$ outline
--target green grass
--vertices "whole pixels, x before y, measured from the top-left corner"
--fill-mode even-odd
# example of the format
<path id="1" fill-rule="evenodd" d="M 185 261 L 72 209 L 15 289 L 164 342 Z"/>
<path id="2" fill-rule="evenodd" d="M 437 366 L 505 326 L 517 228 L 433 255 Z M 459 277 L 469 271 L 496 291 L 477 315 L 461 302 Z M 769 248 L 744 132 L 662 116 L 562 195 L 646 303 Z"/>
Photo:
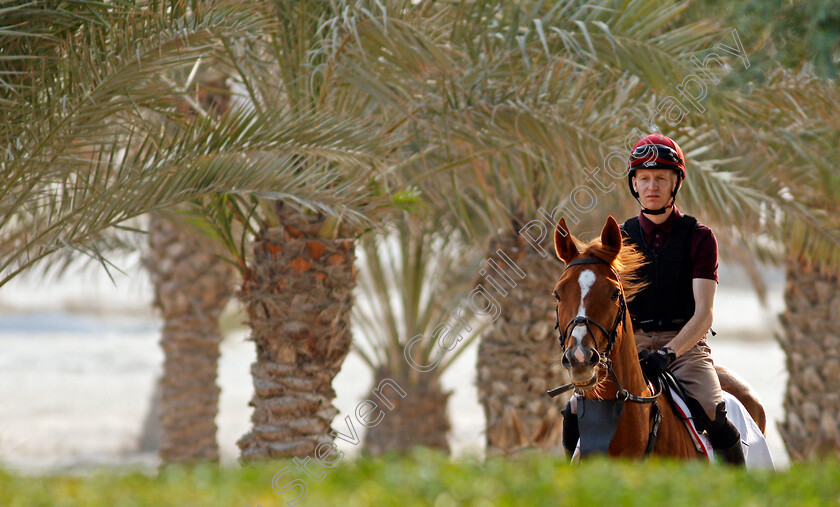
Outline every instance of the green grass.
<path id="1" fill-rule="evenodd" d="M 827 462 L 796 465 L 783 472 L 752 472 L 724 467 L 712 467 L 701 463 L 593 461 L 573 467 L 560 460 L 545 456 L 533 455 L 515 459 L 492 459 L 484 463 L 469 460 L 453 462 L 439 455 L 421 452 L 406 458 L 345 460 L 332 469 L 322 469 L 318 464 L 310 466 L 313 473 L 327 473 L 320 483 L 307 478 L 308 493 L 301 505 L 324 506 L 372 506 L 539 505 L 642 505 L 751 505 L 763 507 L 770 505 L 840 505 L 840 462 Z M 273 476 L 286 465 L 294 471 L 278 479 L 278 489 L 294 478 L 306 478 L 292 463 L 276 463 L 240 468 L 221 468 L 204 465 L 190 468 L 170 467 L 157 474 L 114 470 L 104 470 L 79 477 L 63 475 L 29 477 L 0 470 L 0 506 L 240 506 L 280 506 L 293 499 L 298 490 L 280 494 L 271 488 Z"/>

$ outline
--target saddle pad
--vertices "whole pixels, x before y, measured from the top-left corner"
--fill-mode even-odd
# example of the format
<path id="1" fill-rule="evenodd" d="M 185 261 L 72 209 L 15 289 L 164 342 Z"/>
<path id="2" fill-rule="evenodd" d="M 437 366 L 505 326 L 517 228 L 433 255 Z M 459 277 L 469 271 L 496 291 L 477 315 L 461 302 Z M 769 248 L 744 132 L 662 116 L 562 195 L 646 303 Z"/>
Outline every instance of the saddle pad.
<path id="1" fill-rule="evenodd" d="M 725 391 L 723 391 L 723 400 L 726 404 L 727 417 L 739 431 L 747 469 L 774 469 L 773 461 L 765 438 L 747 410 L 736 397 Z M 672 388 L 669 393 L 683 413 L 683 417 L 687 416 L 686 425 L 691 433 L 697 436 L 703 447 L 703 451 L 709 460 L 713 460 L 713 450 L 706 434 L 698 432 L 691 417 L 690 412 L 682 399 Z"/>
<path id="2" fill-rule="evenodd" d="M 707 435 L 698 431 L 695 425 L 690 411 L 682 398 L 677 391 L 668 386 L 670 396 L 675 403 L 685 424 L 698 451 L 702 452 L 710 462 L 714 462 L 714 453 L 711 444 Z M 727 402 L 727 408 L 729 407 Z"/>
<path id="3" fill-rule="evenodd" d="M 727 408 L 727 418 L 733 423 L 740 433 L 747 469 L 775 469 L 767 442 L 760 429 L 754 421 L 749 413 L 736 397 L 725 391 L 722 396 Z"/>

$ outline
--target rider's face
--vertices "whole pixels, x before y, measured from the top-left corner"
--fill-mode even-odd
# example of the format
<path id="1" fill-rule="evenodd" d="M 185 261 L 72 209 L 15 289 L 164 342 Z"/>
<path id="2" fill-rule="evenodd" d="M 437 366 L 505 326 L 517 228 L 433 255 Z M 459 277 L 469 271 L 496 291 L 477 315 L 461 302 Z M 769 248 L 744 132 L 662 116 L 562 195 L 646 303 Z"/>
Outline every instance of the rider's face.
<path id="1" fill-rule="evenodd" d="M 639 199 L 644 207 L 650 209 L 657 209 L 665 207 L 669 203 L 672 192 L 676 184 L 676 175 L 673 170 L 665 169 L 637 169 L 633 181 L 634 185 L 640 196 Z"/>

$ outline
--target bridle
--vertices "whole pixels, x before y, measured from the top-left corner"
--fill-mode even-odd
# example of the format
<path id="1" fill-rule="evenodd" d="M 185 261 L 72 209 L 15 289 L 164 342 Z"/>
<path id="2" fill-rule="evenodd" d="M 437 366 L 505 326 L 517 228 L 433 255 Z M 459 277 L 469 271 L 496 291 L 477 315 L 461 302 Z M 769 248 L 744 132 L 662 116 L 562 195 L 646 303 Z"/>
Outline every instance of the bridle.
<path id="1" fill-rule="evenodd" d="M 619 308 L 610 331 L 608 332 L 602 325 L 586 316 L 577 316 L 570 320 L 560 333 L 559 338 L 563 352 L 565 353 L 565 343 L 568 332 L 578 325 L 584 325 L 589 333 L 594 337 L 590 324 L 595 325 L 604 335 L 608 337 L 608 344 L 601 357 L 609 357 L 617 339 L 618 326 L 625 322 L 626 316 L 626 301 L 624 297 L 623 289 L 620 288 L 619 299 Z M 597 257 L 574 260 L 565 267 L 564 271 L 570 267 L 575 265 L 588 264 L 609 264 Z M 554 329 L 560 330 L 559 316 L 559 312 L 555 311 L 557 322 Z M 610 266 L 619 281 L 620 286 L 620 278 L 618 272 L 611 266 Z"/>
<path id="2" fill-rule="evenodd" d="M 596 257 L 577 259 L 567 264 L 564 271 L 575 265 L 590 264 L 607 264 L 615 275 L 619 283 L 619 308 L 612 326 L 609 332 L 599 323 L 585 316 L 577 316 L 570 320 L 564 328 L 560 331 L 559 308 L 555 310 L 556 320 L 555 329 L 559 331 L 559 338 L 564 355 L 566 351 L 565 342 L 568 331 L 578 325 L 584 325 L 589 333 L 595 338 L 590 325 L 596 326 L 608 339 L 608 345 L 600 356 L 598 366 L 606 369 L 617 389 L 616 400 L 608 403 L 622 403 L 626 401 L 652 404 L 652 421 L 644 456 L 649 456 L 654 448 L 662 418 L 662 413 L 656 401 L 663 390 L 661 377 L 657 379 L 659 389 L 650 396 L 635 395 L 626 390 L 621 384 L 612 366 L 611 354 L 617 339 L 618 327 L 626 324 L 627 305 L 619 273 L 608 262 Z M 574 388 L 577 395 L 582 395 L 580 388 L 571 383 L 549 390 L 546 394 L 553 398 Z"/>
<path id="3" fill-rule="evenodd" d="M 635 395 L 623 388 L 616 375 L 612 366 L 611 354 L 617 339 L 619 325 L 626 325 L 626 301 L 618 272 L 608 262 L 596 257 L 577 259 L 567 264 L 564 271 L 575 265 L 592 264 L 607 264 L 615 275 L 619 283 L 619 308 L 610 331 L 599 323 L 586 316 L 577 316 L 570 320 L 564 328 L 560 331 L 559 311 L 555 310 L 556 320 L 555 329 L 559 330 L 559 339 L 563 353 L 566 352 L 565 343 L 569 330 L 578 325 L 584 325 L 589 333 L 594 337 L 590 324 L 596 326 L 608 339 L 608 344 L 604 351 L 600 353 L 599 366 L 605 368 L 616 386 L 617 390 L 616 398 L 620 400 L 631 401 L 639 403 L 652 403 L 658 398 L 662 391 L 660 383 L 660 389 L 651 396 L 643 396 Z M 581 394 L 579 389 L 574 383 L 569 383 L 546 392 L 552 398 L 572 389 Z"/>

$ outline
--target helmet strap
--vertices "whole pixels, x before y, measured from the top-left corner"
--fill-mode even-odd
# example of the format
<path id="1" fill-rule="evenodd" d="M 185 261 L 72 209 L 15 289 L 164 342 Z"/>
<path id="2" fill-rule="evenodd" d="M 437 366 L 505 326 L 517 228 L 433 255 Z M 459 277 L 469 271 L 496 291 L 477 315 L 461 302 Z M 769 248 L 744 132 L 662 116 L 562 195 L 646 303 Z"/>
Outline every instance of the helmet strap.
<path id="1" fill-rule="evenodd" d="M 637 200 L 642 208 L 642 213 L 649 215 L 660 215 L 665 213 L 668 209 L 673 207 L 674 203 L 673 198 L 670 203 L 664 207 L 659 209 L 653 210 L 646 208 L 642 205 L 638 198 L 635 200 Z"/>

